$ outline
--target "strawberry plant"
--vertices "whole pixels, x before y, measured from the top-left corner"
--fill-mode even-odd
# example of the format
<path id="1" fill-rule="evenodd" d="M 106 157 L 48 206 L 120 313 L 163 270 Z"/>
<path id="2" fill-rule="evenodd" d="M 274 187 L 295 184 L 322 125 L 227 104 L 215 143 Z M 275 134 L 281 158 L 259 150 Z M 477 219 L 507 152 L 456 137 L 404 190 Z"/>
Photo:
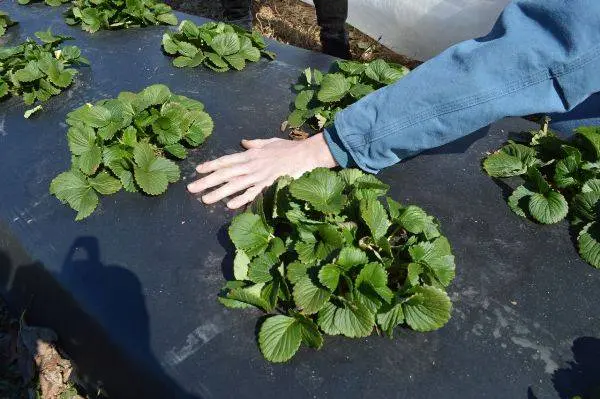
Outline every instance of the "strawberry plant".
<path id="1" fill-rule="evenodd" d="M 42 44 L 30 39 L 17 46 L 0 48 L 0 99 L 9 95 L 22 96 L 26 105 L 32 105 L 37 102 L 45 102 L 52 96 L 60 94 L 63 90 L 71 85 L 77 72 L 72 66 L 81 65 L 89 65 L 88 60 L 82 56 L 79 48 L 75 46 L 61 46 L 62 43 L 70 38 L 65 36 L 53 35 L 50 30 L 35 33 L 36 37 L 41 40 Z M 25 113 L 26 118 L 35 110 L 40 110 L 42 105 L 38 105 Z"/>
<path id="2" fill-rule="evenodd" d="M 336 113 L 374 91 L 397 81 L 409 72 L 407 68 L 399 65 L 387 63 L 380 59 L 368 63 L 362 63 L 354 61 L 337 61 L 332 65 L 331 72 L 324 74 L 319 70 L 309 68 L 305 69 L 294 89 L 297 93 L 294 103 L 294 109 L 289 116 L 287 121 L 289 127 L 298 128 L 307 123 L 315 130 L 319 130 L 332 124 Z"/>
<path id="3" fill-rule="evenodd" d="M 8 14 L 0 10 L 0 36 L 4 35 L 8 27 L 10 27 L 16 24 L 17 22 L 11 20 Z"/>
<path id="4" fill-rule="evenodd" d="M 522 142 L 511 141 L 498 151 L 486 157 L 482 166 L 490 177 L 505 178 L 519 176 L 524 179 L 524 184 L 518 185 L 508 199 L 509 208 L 519 216 L 544 224 L 553 224 L 568 218 L 578 235 L 577 241 L 581 257 L 594 267 L 600 269 L 600 127 L 582 127 L 577 129 L 575 137 L 570 140 L 562 139 L 548 129 L 548 119 L 539 131 L 530 132 Z"/>
<path id="5" fill-rule="evenodd" d="M 203 65 L 217 72 L 225 72 L 231 68 L 241 70 L 246 66 L 246 61 L 257 62 L 263 56 L 274 59 L 275 54 L 265 50 L 266 44 L 261 35 L 256 32 L 250 32 L 234 25 L 210 22 L 199 26 L 185 19 L 180 25 L 177 32 L 166 32 L 162 39 L 162 47 L 165 53 L 174 56 L 173 65 L 177 67 L 195 67 Z"/>
<path id="6" fill-rule="evenodd" d="M 93 33 L 101 29 L 115 29 L 146 26 L 153 25 L 177 25 L 177 17 L 173 14 L 170 6 L 164 3 L 153 0 L 77 0 L 73 0 L 71 6 L 65 14 L 66 23 L 70 25 L 76 25 L 81 24 L 82 30 Z"/>
<path id="7" fill-rule="evenodd" d="M 72 0 L 44 0 L 44 3 L 49 6 L 56 7 L 60 6 L 63 4 L 70 2 Z M 36 0 L 18 0 L 18 4 L 23 5 L 27 5 L 33 2 L 36 2 Z"/>
<path id="8" fill-rule="evenodd" d="M 258 344 L 265 358 L 273 362 L 289 361 L 302 344 L 318 349 L 323 345 L 323 335 L 342 335 L 352 338 L 367 337 L 375 330 L 384 332 L 391 337 L 396 326 L 406 325 L 417 331 L 430 331 L 442 327 L 450 318 L 451 302 L 445 290 L 454 278 L 455 266 L 450 244 L 440 231 L 438 222 L 417 206 L 403 206 L 385 195 L 389 187 L 373 176 L 354 169 L 337 172 L 319 167 L 297 179 L 281 178 L 254 203 L 251 210 L 235 217 L 229 228 L 229 235 L 236 249 L 233 265 L 234 280 L 227 282 L 218 300 L 224 305 L 233 308 L 258 308 L 269 314 L 259 327 Z"/>
<path id="9" fill-rule="evenodd" d="M 50 183 L 50 193 L 78 212 L 75 220 L 81 220 L 89 216 L 96 208 L 99 202 L 98 195 L 111 195 L 123 189 L 132 193 L 140 191 L 153 196 L 164 193 L 170 184 L 180 179 L 180 168 L 171 159 L 186 159 L 188 148 L 199 146 L 213 131 L 213 122 L 209 114 L 205 112 L 203 104 L 195 100 L 174 94 L 165 85 L 152 85 L 137 93 L 121 92 L 116 99 L 101 100 L 95 104 L 87 104 L 69 113 L 66 121 L 69 127 L 67 137 L 72 159 L 70 170 L 60 174 Z"/>

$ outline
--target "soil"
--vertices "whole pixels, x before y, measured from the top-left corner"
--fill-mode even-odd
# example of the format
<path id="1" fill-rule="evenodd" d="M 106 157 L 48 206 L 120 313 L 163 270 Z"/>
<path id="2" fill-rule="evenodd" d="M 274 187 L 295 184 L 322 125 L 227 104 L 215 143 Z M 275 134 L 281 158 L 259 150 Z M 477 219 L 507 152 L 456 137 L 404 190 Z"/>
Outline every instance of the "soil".
<path id="1" fill-rule="evenodd" d="M 316 20 L 316 15 L 313 7 L 299 0 L 252 0 L 253 27 L 263 35 L 285 43 L 316 51 L 321 51 L 319 36 L 319 27 Z M 369 61 L 379 58 L 404 65 L 411 69 L 419 65 L 419 62 L 394 52 L 352 26 L 347 25 L 349 35 L 352 59 L 362 61 Z M 180 11 L 217 20 L 222 19 L 222 8 L 219 0 L 166 0 L 172 7 Z"/>

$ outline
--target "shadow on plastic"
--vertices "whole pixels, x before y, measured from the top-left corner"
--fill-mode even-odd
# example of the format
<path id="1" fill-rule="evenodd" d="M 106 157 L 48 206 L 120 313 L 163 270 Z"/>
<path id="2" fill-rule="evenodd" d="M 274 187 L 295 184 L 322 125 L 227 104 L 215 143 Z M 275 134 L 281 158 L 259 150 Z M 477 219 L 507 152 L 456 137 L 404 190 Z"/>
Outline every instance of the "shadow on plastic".
<path id="1" fill-rule="evenodd" d="M 6 252 L 0 251 L 0 286 L 12 310 L 19 313 L 24 311 L 26 319 L 30 324 L 52 328 L 59 336 L 59 345 L 72 359 L 85 383 L 95 387 L 99 386 L 112 398 L 180 398 L 193 399 L 200 398 L 186 392 L 166 374 L 150 349 L 149 320 L 139 280 L 133 273 L 118 265 L 106 265 L 102 263 L 97 239 L 93 237 L 80 237 L 74 242 L 66 255 L 61 271 L 57 276 L 50 273 L 38 262 L 15 266 Z M 68 293 L 59 282 L 74 288 Z M 110 338 L 119 337 L 118 344 Z"/>
<path id="2" fill-rule="evenodd" d="M 572 344 L 573 360 L 567 363 L 567 367 L 559 369 L 553 374 L 552 379 L 555 388 L 561 398 L 566 398 L 570 399 L 576 396 L 579 396 L 584 399 L 600 399 L 600 339 L 592 337 L 579 337 Z"/>

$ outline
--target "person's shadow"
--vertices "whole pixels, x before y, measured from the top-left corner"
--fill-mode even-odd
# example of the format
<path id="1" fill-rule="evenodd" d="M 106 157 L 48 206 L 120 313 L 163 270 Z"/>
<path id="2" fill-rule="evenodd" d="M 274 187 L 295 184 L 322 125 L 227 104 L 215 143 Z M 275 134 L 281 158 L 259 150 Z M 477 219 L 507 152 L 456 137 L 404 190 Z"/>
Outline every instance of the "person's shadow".
<path id="1" fill-rule="evenodd" d="M 14 267 L 8 254 L 0 252 L 0 283 L 11 309 L 19 313 L 24 312 L 26 321 L 33 325 L 51 328 L 56 332 L 59 338 L 58 346 L 69 355 L 87 386 L 99 387 L 111 398 L 199 398 L 188 393 L 167 375 L 151 351 L 149 336 L 149 319 L 138 278 L 130 271 L 118 265 L 102 265 L 98 240 L 94 237 L 80 237 L 73 243 L 66 256 L 61 272 L 56 276 L 49 272 L 38 262 Z M 63 285 L 71 290 L 66 291 Z"/>
<path id="2" fill-rule="evenodd" d="M 559 369 L 553 374 L 552 379 L 555 388 L 561 398 L 566 398 L 570 399 L 576 396 L 586 399 L 600 399 L 600 339 L 591 337 L 581 337 L 574 340 L 572 348 L 574 359 L 572 362 L 568 362 L 568 367 Z"/>

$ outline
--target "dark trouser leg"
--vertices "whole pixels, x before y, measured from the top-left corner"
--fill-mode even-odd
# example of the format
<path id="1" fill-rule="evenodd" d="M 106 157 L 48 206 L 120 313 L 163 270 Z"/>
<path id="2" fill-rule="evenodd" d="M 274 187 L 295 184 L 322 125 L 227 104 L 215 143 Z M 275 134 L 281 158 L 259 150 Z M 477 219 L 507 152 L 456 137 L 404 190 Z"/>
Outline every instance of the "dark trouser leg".
<path id="1" fill-rule="evenodd" d="M 347 59 L 351 57 L 349 48 L 348 35 L 345 29 L 345 23 L 348 13 L 348 0 L 314 0 L 317 16 L 317 20 L 321 30 L 321 40 L 323 52 L 334 56 Z"/>
<path id="2" fill-rule="evenodd" d="M 251 0 L 221 0 L 221 3 L 224 10 L 224 18 L 225 20 L 243 27 L 243 28 L 251 30 L 252 26 L 252 18 L 250 10 L 251 4 Z"/>

